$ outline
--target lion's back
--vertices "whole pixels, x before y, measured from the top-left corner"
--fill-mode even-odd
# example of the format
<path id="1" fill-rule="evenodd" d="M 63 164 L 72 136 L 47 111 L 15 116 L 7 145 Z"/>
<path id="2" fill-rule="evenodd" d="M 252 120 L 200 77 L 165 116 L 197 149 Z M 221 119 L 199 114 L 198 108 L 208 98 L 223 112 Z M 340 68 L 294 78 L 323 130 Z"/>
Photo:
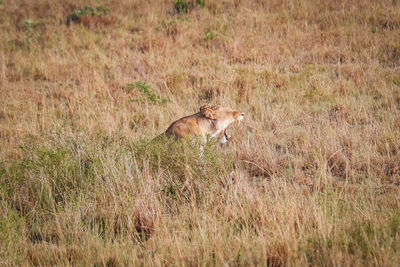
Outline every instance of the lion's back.
<path id="1" fill-rule="evenodd" d="M 193 114 L 195 115 L 188 116 L 180 119 L 172 123 L 165 132 L 165 136 L 171 137 L 173 136 L 177 138 L 181 137 L 185 137 L 189 135 L 198 135 L 200 132 L 198 121 L 197 114 Z"/>

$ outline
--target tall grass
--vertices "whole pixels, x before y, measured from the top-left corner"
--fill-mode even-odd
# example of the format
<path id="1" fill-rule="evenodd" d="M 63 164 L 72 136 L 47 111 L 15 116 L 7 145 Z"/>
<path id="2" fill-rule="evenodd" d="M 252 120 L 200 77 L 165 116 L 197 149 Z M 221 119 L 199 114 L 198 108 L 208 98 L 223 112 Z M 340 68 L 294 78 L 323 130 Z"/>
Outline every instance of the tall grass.
<path id="1" fill-rule="evenodd" d="M 395 1 L 169 1 L 25 1 L 0 1 L 0 251 L 0 264 L 5 265 L 92 265 L 100 266 L 143 265 L 369 265 L 396 266 L 400 264 L 400 71 L 400 4 Z M 172 143 L 167 140 L 152 140 L 177 118 L 196 112 L 203 102 L 231 106 L 246 113 L 245 124 L 230 126 L 231 142 L 225 148 L 209 141 L 201 158 L 197 141 Z"/>

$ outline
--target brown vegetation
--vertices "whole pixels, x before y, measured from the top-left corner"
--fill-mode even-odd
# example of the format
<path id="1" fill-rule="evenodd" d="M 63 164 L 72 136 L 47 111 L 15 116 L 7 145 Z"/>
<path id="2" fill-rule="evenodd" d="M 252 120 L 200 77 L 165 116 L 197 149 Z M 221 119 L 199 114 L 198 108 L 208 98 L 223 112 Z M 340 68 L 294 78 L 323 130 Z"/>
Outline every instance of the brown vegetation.
<path id="1" fill-rule="evenodd" d="M 274 1 L 207 0 L 203 1 L 98 1 L 2 0 L 0 7 L 0 265 L 78 265 L 115 266 L 132 264 L 159 265 L 367 265 L 400 266 L 400 2 L 391 1 Z M 229 106 L 247 113 L 243 126 L 231 127 L 232 142 L 224 150 L 212 143 L 208 144 L 201 160 L 197 145 L 177 143 L 171 147 L 148 140 L 163 132 L 172 121 L 196 111 L 203 102 Z"/>

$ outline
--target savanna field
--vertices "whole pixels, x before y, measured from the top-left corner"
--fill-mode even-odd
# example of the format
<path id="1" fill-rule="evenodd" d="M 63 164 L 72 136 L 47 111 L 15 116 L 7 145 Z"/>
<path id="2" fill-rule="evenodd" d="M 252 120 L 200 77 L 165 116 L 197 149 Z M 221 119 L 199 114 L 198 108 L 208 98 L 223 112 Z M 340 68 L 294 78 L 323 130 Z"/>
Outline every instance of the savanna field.
<path id="1" fill-rule="evenodd" d="M 124 266 L 129 265 L 228 266 L 400 266 L 400 1 L 316 1 L 172 0 L 102 1 L 0 0 L 0 266 Z M 154 137 L 165 131 L 172 121 L 197 112 L 203 103 L 224 105 L 245 112 L 244 123 L 229 126 L 228 130 L 232 138 L 227 146 L 222 147 L 210 139 L 205 148 L 203 157 L 199 157 L 199 144 L 195 142 L 168 143 L 164 140 L 152 141 Z"/>

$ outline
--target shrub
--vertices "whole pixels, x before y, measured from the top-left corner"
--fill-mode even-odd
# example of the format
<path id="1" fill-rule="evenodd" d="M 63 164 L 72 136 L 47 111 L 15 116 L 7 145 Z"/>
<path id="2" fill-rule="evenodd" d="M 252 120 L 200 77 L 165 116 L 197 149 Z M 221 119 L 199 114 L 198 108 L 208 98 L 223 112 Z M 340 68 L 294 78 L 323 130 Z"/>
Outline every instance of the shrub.
<path id="1" fill-rule="evenodd" d="M 113 23 L 114 19 L 106 16 L 109 12 L 108 8 L 100 5 L 95 8 L 94 8 L 90 6 L 85 6 L 84 8 L 80 9 L 76 9 L 71 13 L 69 14 L 67 18 L 66 23 L 68 26 L 72 23 L 80 23 L 88 27 L 90 27 L 94 25 L 98 26 L 99 25 L 109 25 Z"/>
<path id="2" fill-rule="evenodd" d="M 197 6 L 204 7 L 205 5 L 205 4 L 204 0 L 190 1 L 188 2 L 184 0 L 175 0 L 174 7 L 176 11 L 177 12 L 181 14 L 182 13 L 188 13 L 189 11 Z"/>
<path id="3" fill-rule="evenodd" d="M 135 90 L 140 93 L 144 95 L 144 98 L 138 98 L 132 99 L 129 101 L 134 102 L 140 102 L 147 101 L 153 104 L 165 104 L 169 101 L 167 99 L 155 94 L 150 91 L 150 86 L 143 82 L 139 81 L 137 82 L 128 84 L 123 88 L 128 91 L 131 90 Z"/>

